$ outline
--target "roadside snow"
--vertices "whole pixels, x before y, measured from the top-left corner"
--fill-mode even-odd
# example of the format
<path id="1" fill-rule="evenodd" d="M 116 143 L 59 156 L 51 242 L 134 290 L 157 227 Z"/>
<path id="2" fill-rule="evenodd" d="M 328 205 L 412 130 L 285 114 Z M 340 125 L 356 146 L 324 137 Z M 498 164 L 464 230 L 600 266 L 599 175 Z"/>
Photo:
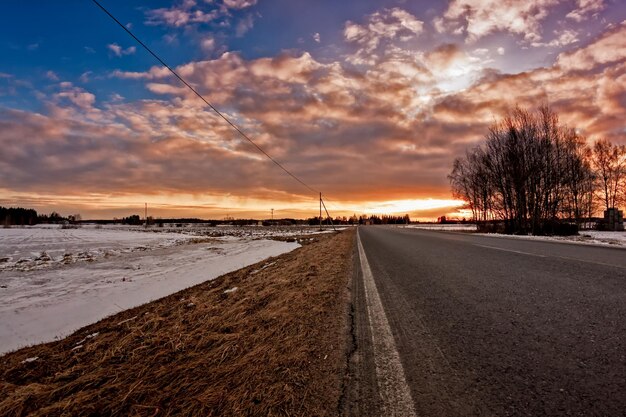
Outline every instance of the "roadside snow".
<path id="1" fill-rule="evenodd" d="M 606 246 L 626 246 L 626 232 L 613 232 L 589 230 L 584 230 L 575 236 L 543 236 L 521 235 L 509 235 L 490 233 L 477 233 L 477 235 L 496 237 L 513 238 L 533 240 L 555 241 Z M 447 231 L 453 231 L 476 232 L 476 224 L 412 224 L 402 227 L 409 228 L 426 230 Z"/>
<path id="2" fill-rule="evenodd" d="M 530 240 L 555 241 L 560 242 L 567 242 L 581 244 L 587 244 L 603 246 L 622 247 L 626 247 L 626 232 L 610 232 L 602 231 L 584 230 L 579 233 L 579 235 L 571 236 L 543 236 L 521 235 L 486 234 L 481 233 L 480 235 L 494 237 L 503 237 Z"/>
<path id="3" fill-rule="evenodd" d="M 12 256 L 25 257 L 29 252 L 38 253 L 46 246 L 46 252 L 54 254 L 85 249 L 92 253 L 108 248 L 122 249 L 114 256 L 98 256 L 93 262 L 57 263 L 53 266 L 26 269 L 6 268 L 0 271 L 0 354 L 27 345 L 50 341 L 66 336 L 77 329 L 120 311 L 140 305 L 271 257 L 288 252 L 300 246 L 298 243 L 262 239 L 228 238 L 202 240 L 198 243 L 181 244 L 189 238 L 177 233 L 148 233 L 135 231 L 86 229 L 50 230 L 67 235 L 48 236 L 38 230 L 26 229 L 0 229 L 0 253 L 8 253 Z M 42 245 L 37 246 L 37 238 Z"/>

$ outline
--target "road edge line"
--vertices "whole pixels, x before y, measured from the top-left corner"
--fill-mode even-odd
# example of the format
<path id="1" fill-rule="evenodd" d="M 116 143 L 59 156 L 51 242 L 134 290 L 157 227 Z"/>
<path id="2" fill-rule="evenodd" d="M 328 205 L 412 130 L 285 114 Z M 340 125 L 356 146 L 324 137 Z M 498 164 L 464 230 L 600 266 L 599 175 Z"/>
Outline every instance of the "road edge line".
<path id="1" fill-rule="evenodd" d="M 374 353 L 374 360 L 378 387 L 381 400 L 381 415 L 391 416 L 416 417 L 413 400 L 406 380 L 404 371 L 390 326 L 386 315 L 366 256 L 360 238 L 360 234 L 357 228 L 357 244 L 364 285 L 366 305 Z"/>

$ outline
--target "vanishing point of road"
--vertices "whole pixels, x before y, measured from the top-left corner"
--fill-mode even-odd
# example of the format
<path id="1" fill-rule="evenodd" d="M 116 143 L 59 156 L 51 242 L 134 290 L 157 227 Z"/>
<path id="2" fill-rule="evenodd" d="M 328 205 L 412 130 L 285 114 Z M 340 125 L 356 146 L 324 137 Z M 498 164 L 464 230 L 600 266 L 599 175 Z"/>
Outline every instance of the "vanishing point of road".
<path id="1" fill-rule="evenodd" d="M 626 253 L 624 249 L 390 227 L 360 227 L 358 233 L 357 271 L 353 285 L 355 350 L 351 360 L 353 379 L 346 400 L 347 415 L 424 416 L 518 415 L 626 416 Z"/>

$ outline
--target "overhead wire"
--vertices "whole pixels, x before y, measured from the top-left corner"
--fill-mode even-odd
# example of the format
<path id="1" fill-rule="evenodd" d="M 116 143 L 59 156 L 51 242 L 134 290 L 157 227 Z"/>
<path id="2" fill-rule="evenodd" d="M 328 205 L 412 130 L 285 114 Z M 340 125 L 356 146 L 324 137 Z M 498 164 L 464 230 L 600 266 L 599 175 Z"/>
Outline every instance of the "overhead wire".
<path id="1" fill-rule="evenodd" d="M 256 143 L 233 122 L 212 104 L 173 69 L 162 59 L 143 42 L 139 38 L 133 34 L 131 30 L 124 25 L 97 0 L 91 0 L 125 31 L 140 45 L 181 82 L 188 88 L 212 110 L 235 130 L 237 133 L 251 144 L 284 172 L 310 191 L 316 194 L 321 192 L 310 186 L 286 168 Z"/>

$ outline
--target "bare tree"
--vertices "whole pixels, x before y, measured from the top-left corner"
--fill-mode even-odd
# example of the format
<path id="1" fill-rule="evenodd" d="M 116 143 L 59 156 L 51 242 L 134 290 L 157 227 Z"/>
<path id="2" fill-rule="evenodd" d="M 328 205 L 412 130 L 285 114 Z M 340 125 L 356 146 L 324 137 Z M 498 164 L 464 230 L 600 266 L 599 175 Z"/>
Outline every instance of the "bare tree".
<path id="1" fill-rule="evenodd" d="M 592 158 L 593 164 L 596 171 L 600 187 L 600 193 L 606 210 L 616 207 L 624 198 L 624 181 L 626 177 L 626 147 L 615 145 L 605 139 L 600 139 L 594 143 Z"/>
<path id="2" fill-rule="evenodd" d="M 576 135 L 575 131 L 560 124 L 558 117 L 548 106 L 542 106 L 535 113 L 518 107 L 489 128 L 484 144 L 467 152 L 465 156 L 455 160 L 449 179 L 454 194 L 468 202 L 475 220 L 484 221 L 493 218 L 503 220 L 505 233 L 530 233 L 534 234 L 553 233 L 556 227 L 560 227 L 559 219 L 567 218 L 579 225 L 591 209 L 589 201 L 593 192 L 593 175 L 589 161 L 590 151 L 583 138 Z"/>

